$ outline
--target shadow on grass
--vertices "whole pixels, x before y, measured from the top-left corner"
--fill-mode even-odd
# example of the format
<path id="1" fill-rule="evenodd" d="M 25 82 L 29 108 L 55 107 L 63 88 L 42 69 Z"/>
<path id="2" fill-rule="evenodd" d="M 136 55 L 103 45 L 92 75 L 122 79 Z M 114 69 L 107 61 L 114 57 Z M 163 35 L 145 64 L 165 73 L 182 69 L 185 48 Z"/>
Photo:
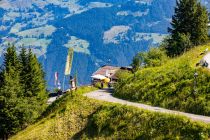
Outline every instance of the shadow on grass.
<path id="1" fill-rule="evenodd" d="M 36 122 L 37 122 L 46 117 L 50 115 L 52 115 L 51 118 L 53 115 L 54 113 L 60 111 L 58 110 L 65 111 L 66 103 L 70 100 L 74 98 L 74 94 L 72 93 L 68 93 L 66 94 L 65 94 L 57 99 L 53 103 L 49 105 L 39 118 L 38 118 Z"/>
<path id="2" fill-rule="evenodd" d="M 74 140 L 85 139 L 83 138 L 88 139 L 93 139 L 101 136 L 102 132 L 104 137 L 105 135 L 105 137 L 108 136 L 112 135 L 112 132 L 114 131 L 106 131 L 106 126 L 101 130 L 99 131 L 98 127 L 97 126 L 94 121 L 94 115 L 95 115 L 99 112 L 101 111 L 102 107 L 101 105 L 97 110 L 88 116 L 88 122 L 85 128 L 79 132 L 77 133 L 72 137 L 70 138 Z"/>

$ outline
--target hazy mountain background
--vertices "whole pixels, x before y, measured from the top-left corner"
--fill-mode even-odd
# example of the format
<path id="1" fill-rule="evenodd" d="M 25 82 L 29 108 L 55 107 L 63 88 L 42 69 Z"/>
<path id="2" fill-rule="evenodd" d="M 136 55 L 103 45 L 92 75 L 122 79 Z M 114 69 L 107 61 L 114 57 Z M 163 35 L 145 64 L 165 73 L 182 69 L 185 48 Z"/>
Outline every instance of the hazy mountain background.
<path id="1" fill-rule="evenodd" d="M 73 76 L 77 70 L 80 85 L 82 85 L 90 83 L 90 77 L 93 72 L 101 66 L 107 64 L 121 66 L 128 66 L 131 62 L 133 56 L 140 51 L 144 51 L 153 46 L 157 46 L 167 34 L 167 27 L 170 26 L 171 17 L 174 11 L 175 0 L 2 0 L 0 3 L 0 64 L 3 58 L 2 54 L 6 49 L 8 43 L 14 43 L 18 50 L 21 46 L 30 47 L 37 56 L 44 67 L 49 89 L 54 88 L 54 73 L 58 70 L 60 82 L 62 82 L 68 48 L 71 47 L 75 49 L 72 73 Z M 210 8 L 210 0 L 202 0 L 203 4 Z M 66 80 L 66 87 L 68 83 Z"/>

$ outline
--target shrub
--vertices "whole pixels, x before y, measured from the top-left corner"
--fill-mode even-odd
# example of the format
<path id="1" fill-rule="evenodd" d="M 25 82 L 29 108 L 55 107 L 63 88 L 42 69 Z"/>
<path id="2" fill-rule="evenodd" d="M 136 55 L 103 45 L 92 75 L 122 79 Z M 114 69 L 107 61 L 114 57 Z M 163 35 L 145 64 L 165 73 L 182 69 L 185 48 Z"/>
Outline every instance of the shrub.
<path id="1" fill-rule="evenodd" d="M 165 50 L 166 48 L 167 55 L 172 57 L 182 54 L 187 51 L 192 47 L 192 43 L 190 39 L 190 35 L 188 34 L 179 33 L 175 36 L 177 37 L 172 39 L 173 38 L 169 38 L 168 40 L 169 44 L 170 45 L 166 46 Z"/>
<path id="2" fill-rule="evenodd" d="M 164 50 L 165 49 L 156 48 L 152 48 L 147 52 L 142 52 L 138 54 L 139 58 L 143 61 L 141 62 L 144 62 L 147 67 L 151 67 L 160 66 L 165 63 L 165 62 L 167 58 L 166 54 Z"/>

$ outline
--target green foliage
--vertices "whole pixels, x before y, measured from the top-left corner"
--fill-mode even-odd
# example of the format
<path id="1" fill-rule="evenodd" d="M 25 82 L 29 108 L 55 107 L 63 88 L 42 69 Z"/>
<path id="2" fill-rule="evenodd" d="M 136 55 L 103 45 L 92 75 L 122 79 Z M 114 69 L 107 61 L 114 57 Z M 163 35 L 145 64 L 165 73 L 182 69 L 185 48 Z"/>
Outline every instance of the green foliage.
<path id="1" fill-rule="evenodd" d="M 163 48 L 152 48 L 147 52 L 141 52 L 136 55 L 133 59 L 131 66 L 132 66 L 132 72 L 134 73 L 134 77 L 136 73 L 140 68 L 147 67 L 151 67 L 160 66 L 165 63 L 166 59 L 167 61 L 167 56 L 165 52 L 165 49 Z"/>
<path id="2" fill-rule="evenodd" d="M 152 48 L 147 52 L 142 52 L 138 54 L 138 55 L 145 64 L 147 67 L 151 67 L 160 66 L 165 63 L 165 62 L 167 59 L 167 57 L 164 49 L 160 48 Z"/>
<path id="3" fill-rule="evenodd" d="M 169 32 L 171 33 L 171 37 L 168 41 L 168 46 L 166 47 L 167 53 L 170 56 L 174 56 L 182 54 L 194 45 L 198 45 L 204 43 L 208 40 L 208 14 L 206 8 L 200 5 L 202 4 L 196 0 L 179 0 L 175 9 L 175 13 L 173 17 L 172 16 L 172 20 L 171 24 L 172 28 L 169 28 Z"/>
<path id="4" fill-rule="evenodd" d="M 175 9 L 175 14 L 173 15 L 171 24 L 172 28 L 169 28 L 169 32 L 172 33 L 172 36 L 177 34 L 178 33 L 191 33 L 191 32 L 194 28 L 192 23 L 194 23 L 195 17 L 196 19 L 195 15 L 197 11 L 197 0 L 180 0 L 178 1 L 177 1 Z"/>
<path id="5" fill-rule="evenodd" d="M 68 94 L 62 97 L 51 105 L 47 110 L 44 116 L 40 121 L 24 130 L 11 138 L 11 140 L 42 139 L 47 139 L 51 140 L 58 139 L 162 139 L 181 139 L 192 140 L 190 139 L 203 140 L 208 139 L 209 135 L 209 128 L 207 125 L 200 123 L 191 121 L 185 117 L 178 116 L 152 112 L 147 111 L 138 109 L 133 107 L 128 107 L 120 105 L 104 103 L 81 96 L 81 94 L 94 90 L 94 88 L 83 87 L 82 89 L 80 88 L 76 91 L 71 94 Z"/>
<path id="6" fill-rule="evenodd" d="M 11 68 L 15 70 L 18 70 L 20 66 L 20 63 L 19 63 L 17 55 L 15 50 L 15 46 L 14 45 L 8 48 L 6 53 L 4 55 L 4 62 L 3 66 L 5 71 L 9 71 Z"/>
<path id="7" fill-rule="evenodd" d="M 192 48 L 192 44 L 190 40 L 190 36 L 188 33 L 187 35 L 183 33 L 176 33 L 178 34 L 173 37 L 175 38 L 172 38 L 168 39 L 169 44 L 170 45 L 166 46 L 167 54 L 170 56 L 174 56 L 179 55 L 191 49 L 189 48 Z"/>
<path id="8" fill-rule="evenodd" d="M 135 73 L 139 70 L 140 66 L 140 62 L 141 64 L 140 59 L 138 55 L 133 58 L 131 66 L 132 66 L 132 72 Z"/>
<path id="9" fill-rule="evenodd" d="M 29 52 L 27 56 L 28 63 L 27 66 L 27 78 L 25 79 L 26 81 L 26 96 L 31 97 L 35 97 L 39 99 L 42 99 L 46 97 L 46 84 L 44 78 L 44 72 L 42 71 L 42 67 L 38 61 L 35 55 L 33 54 L 32 53 L 30 49 Z M 41 102 L 40 100 L 40 104 L 43 104 L 42 100 Z"/>
<path id="10" fill-rule="evenodd" d="M 97 82 L 94 84 L 94 88 L 95 87 L 99 89 L 101 88 L 101 82 Z"/>
<path id="11" fill-rule="evenodd" d="M 195 49 L 176 59 L 170 59 L 163 65 L 159 67 L 153 67 L 145 68 L 137 72 L 135 77 L 131 74 L 124 76 L 122 74 L 118 82 L 115 86 L 115 91 L 114 96 L 133 101 L 147 103 L 156 106 L 160 106 L 166 108 L 188 112 L 197 114 L 206 115 L 210 115 L 210 103 L 209 99 L 210 95 L 210 76 L 209 71 L 204 68 L 197 68 L 198 77 L 196 79 L 196 95 L 194 89 L 195 78 L 194 77 L 195 70 L 194 65 L 201 59 L 198 57 L 201 52 L 199 48 L 195 48 Z M 208 46 L 204 46 L 203 49 Z"/>
<path id="12" fill-rule="evenodd" d="M 6 138 L 10 135 L 15 133 L 20 130 L 26 127 L 30 123 L 34 122 L 39 116 L 43 111 L 46 105 L 46 97 L 47 97 L 44 78 L 43 72 L 40 65 L 37 60 L 37 59 L 33 54 L 31 60 L 27 55 L 31 54 L 29 53 L 27 54 L 25 49 L 22 50 L 19 56 L 17 56 L 16 51 L 14 46 L 8 48 L 6 54 L 5 52 L 5 57 L 3 66 L 0 72 L 1 73 L 0 100 L 0 137 Z M 31 91 L 32 96 L 28 96 L 28 91 Z M 31 88 L 30 85 L 34 85 Z"/>
<path id="13" fill-rule="evenodd" d="M 206 7 L 202 6 L 199 2 L 197 6 L 197 11 L 195 15 L 196 19 L 195 17 L 194 24 L 195 22 L 194 26 L 195 26 L 193 31 L 192 32 L 191 39 L 194 44 L 197 45 L 204 43 L 208 40 L 208 25 L 207 27 L 209 19 L 207 10 L 206 11 Z"/>
<path id="14" fill-rule="evenodd" d="M 0 92 L 0 127 L 1 137 L 8 137 L 9 134 L 18 130 L 19 126 L 21 122 L 24 118 L 20 118 L 22 117 L 17 114 L 22 113 L 20 108 L 17 107 L 20 106 L 22 100 L 21 98 L 22 94 L 21 91 L 21 87 L 19 79 L 19 70 L 18 72 L 19 65 L 17 56 L 15 50 L 14 46 L 13 46 L 9 48 L 8 49 L 4 56 L 5 56 L 4 70 L 0 73 L 2 73 L 2 80 Z"/>
<path id="15" fill-rule="evenodd" d="M 115 89 L 117 89 L 121 87 L 122 85 L 126 85 L 128 81 L 126 80 L 129 78 L 133 76 L 134 75 L 130 75 L 132 74 L 128 71 L 119 71 L 116 73 L 116 77 L 118 77 L 118 83 L 116 84 L 114 84 Z M 119 84 L 120 83 L 122 84 Z"/>
<path id="16" fill-rule="evenodd" d="M 25 94 L 26 92 L 27 81 L 26 83 L 27 76 L 27 68 L 28 70 L 27 65 L 28 64 L 27 57 L 27 53 L 25 48 L 23 47 L 22 46 L 21 51 L 19 55 L 19 61 L 21 65 L 20 66 L 20 81 L 22 85 L 24 92 Z"/>
<path id="17" fill-rule="evenodd" d="M 129 71 L 119 70 L 118 72 L 117 70 L 116 77 L 120 78 L 118 79 L 121 80 L 122 80 L 126 77 L 127 78 L 131 76 L 131 72 Z"/>

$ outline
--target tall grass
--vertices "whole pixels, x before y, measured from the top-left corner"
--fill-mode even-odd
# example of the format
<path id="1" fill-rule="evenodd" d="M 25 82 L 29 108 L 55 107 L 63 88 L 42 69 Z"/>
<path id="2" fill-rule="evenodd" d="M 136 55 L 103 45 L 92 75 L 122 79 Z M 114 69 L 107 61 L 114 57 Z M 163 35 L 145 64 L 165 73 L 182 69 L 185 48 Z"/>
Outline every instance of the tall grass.
<path id="1" fill-rule="evenodd" d="M 51 111 L 46 114 L 44 118 L 40 119 L 37 123 L 27 128 L 23 131 L 12 137 L 11 140 L 54 140 L 83 139 L 109 139 L 152 139 L 183 139 L 185 140 L 190 139 L 203 140 L 208 139 L 210 130 L 208 125 L 197 122 L 190 121 L 187 117 L 175 116 L 167 114 L 156 113 L 143 110 L 133 107 L 128 107 L 116 104 L 101 102 L 82 96 L 83 93 L 93 90 L 89 88 L 85 88 L 79 90 L 72 95 L 68 94 L 55 103 L 51 107 Z"/>
<path id="2" fill-rule="evenodd" d="M 130 73 L 120 74 L 120 78 L 119 82 L 115 85 L 115 91 L 114 95 L 121 98 L 137 102 L 145 103 L 156 106 L 160 106 L 165 108 L 183 111 L 197 114 L 206 115 L 210 115 L 210 73 L 208 69 L 200 67 L 195 67 L 196 63 L 202 59 L 203 55 L 199 55 L 207 48 L 210 48 L 210 44 L 209 44 L 195 48 L 181 56 L 176 58 L 170 59 L 164 64 L 158 67 L 152 67 L 144 68 L 140 70 L 134 75 Z M 198 76 L 195 80 L 194 73 L 197 72 Z"/>

